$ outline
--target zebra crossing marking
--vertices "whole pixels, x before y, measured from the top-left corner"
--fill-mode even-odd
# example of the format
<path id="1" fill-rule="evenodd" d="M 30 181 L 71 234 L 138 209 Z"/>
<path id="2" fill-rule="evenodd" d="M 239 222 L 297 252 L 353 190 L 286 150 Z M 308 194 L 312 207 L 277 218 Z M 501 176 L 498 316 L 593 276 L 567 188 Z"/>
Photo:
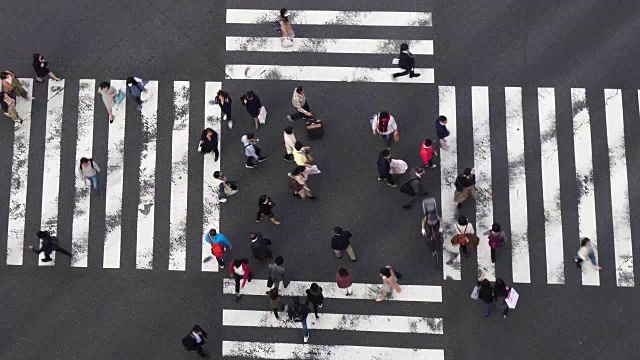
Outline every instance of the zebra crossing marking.
<path id="1" fill-rule="evenodd" d="M 280 37 L 254 37 L 226 36 L 226 51 L 233 51 L 276 52 L 312 52 L 354 54 L 397 54 L 402 43 L 407 43 L 413 55 L 433 55 L 433 40 L 401 40 L 379 39 L 343 39 L 321 38 L 295 38 L 292 47 L 283 47 Z"/>
<path id="2" fill-rule="evenodd" d="M 409 12 L 387 11 L 341 11 L 319 10 L 297 10 L 291 12 L 290 21 L 296 25 L 334 25 L 357 26 L 395 26 L 399 27 L 410 26 L 432 26 L 432 14 L 429 12 Z M 226 16 L 226 24 L 266 24 L 276 22 L 279 16 L 279 10 L 255 9 L 227 9 Z"/>
<path id="3" fill-rule="evenodd" d="M 319 66 L 296 66 L 274 65 L 256 65 L 234 64 L 225 66 L 225 75 L 227 79 L 242 80 L 285 80 L 308 81 L 349 82 L 417 83 L 434 83 L 434 69 L 430 68 L 416 68 L 415 72 L 421 74 L 421 76 L 411 78 L 407 76 L 397 78 L 393 78 L 392 74 L 400 71 L 400 68 L 375 68 L 353 67 Z"/>

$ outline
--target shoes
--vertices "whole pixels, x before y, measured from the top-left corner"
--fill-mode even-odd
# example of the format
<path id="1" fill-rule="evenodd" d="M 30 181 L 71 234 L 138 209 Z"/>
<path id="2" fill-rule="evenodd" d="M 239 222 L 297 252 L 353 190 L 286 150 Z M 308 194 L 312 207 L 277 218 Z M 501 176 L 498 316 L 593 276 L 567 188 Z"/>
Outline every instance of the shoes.
<path id="1" fill-rule="evenodd" d="M 276 220 L 271 220 L 271 222 L 275 225 L 279 225 L 282 223 Z"/>
<path id="2" fill-rule="evenodd" d="M 356 262 L 358 260 L 355 258 L 350 260 L 353 262 Z"/>
<path id="3" fill-rule="evenodd" d="M 385 298 L 380 296 L 378 297 L 377 297 L 375 301 L 377 302 L 381 302 L 385 300 Z"/>
<path id="4" fill-rule="evenodd" d="M 378 177 L 377 180 L 380 181 L 385 180 L 381 177 Z"/>
<path id="5" fill-rule="evenodd" d="M 506 320 L 507 316 L 506 314 L 502 316 L 504 317 L 502 318 L 505 318 Z"/>
<path id="6" fill-rule="evenodd" d="M 293 193 L 293 196 L 295 196 L 299 198 L 300 198 L 300 195 L 297 193 Z"/>
<path id="7" fill-rule="evenodd" d="M 458 209 L 462 208 L 462 203 L 459 203 L 457 206 Z"/>
<path id="8" fill-rule="evenodd" d="M 43 262 L 49 262 L 53 260 L 52 258 L 46 259 L 47 258 L 40 260 Z"/>
<path id="9" fill-rule="evenodd" d="M 291 115 L 287 115 L 287 119 L 291 122 L 295 122 L 295 121 L 292 117 Z"/>
<path id="10" fill-rule="evenodd" d="M 262 162 L 266 160 L 268 158 L 266 157 L 259 157 L 258 162 Z"/>
<path id="11" fill-rule="evenodd" d="M 316 316 L 316 320 L 319 320 L 319 316 L 317 314 Z"/>
<path id="12" fill-rule="evenodd" d="M 219 265 L 219 266 L 220 269 L 224 269 L 225 266 L 223 265 Z"/>
<path id="13" fill-rule="evenodd" d="M 346 296 L 350 296 L 352 294 L 348 292 L 347 291 Z"/>
<path id="14" fill-rule="evenodd" d="M 409 205 L 403 205 L 402 208 L 406 210 L 408 210 L 412 207 Z"/>
<path id="15" fill-rule="evenodd" d="M 312 200 L 317 200 L 317 197 L 315 196 L 309 196 L 311 197 L 307 197 Z"/>
<path id="16" fill-rule="evenodd" d="M 309 339 L 309 335 L 305 335 L 303 339 L 304 343 L 307 343 Z"/>
<path id="17" fill-rule="evenodd" d="M 392 184 L 387 181 L 386 183 L 385 181 L 385 184 L 391 187 L 395 187 L 393 188 L 397 187 L 397 184 Z"/>
<path id="18" fill-rule="evenodd" d="M 246 168 L 250 169 L 254 169 L 255 168 L 252 164 L 251 166 L 249 165 L 245 165 Z"/>
<path id="19" fill-rule="evenodd" d="M 231 120 L 228 121 L 228 126 L 230 130 L 233 128 L 233 121 Z"/>
<path id="20" fill-rule="evenodd" d="M 227 199 L 225 198 L 220 198 L 218 199 L 219 203 L 226 203 L 227 201 Z"/>
<path id="21" fill-rule="evenodd" d="M 437 164 L 433 164 L 429 167 L 432 168 L 436 168 L 437 166 Z"/>
<path id="22" fill-rule="evenodd" d="M 324 307 L 323 306 L 323 304 L 321 303 L 317 306 L 320 308 Z"/>
<path id="23" fill-rule="evenodd" d="M 418 77 L 422 75 L 420 74 L 416 74 L 418 73 L 414 74 L 410 74 L 410 78 Z"/>
<path id="24" fill-rule="evenodd" d="M 239 301 L 241 298 L 241 294 L 236 294 L 236 302 L 240 302 Z"/>

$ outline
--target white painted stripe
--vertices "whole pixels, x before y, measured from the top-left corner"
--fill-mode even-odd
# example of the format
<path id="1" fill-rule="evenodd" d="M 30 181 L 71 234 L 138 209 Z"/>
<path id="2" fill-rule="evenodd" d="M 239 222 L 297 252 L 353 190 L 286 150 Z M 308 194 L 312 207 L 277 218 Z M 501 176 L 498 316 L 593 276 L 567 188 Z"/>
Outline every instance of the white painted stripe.
<path id="1" fill-rule="evenodd" d="M 246 37 L 226 36 L 226 51 L 233 51 L 285 52 L 309 52 L 332 53 L 367 54 L 398 54 L 401 43 L 408 43 L 412 55 L 433 55 L 433 40 L 400 40 L 378 39 L 340 39 L 318 38 L 294 38 L 292 47 L 282 47 L 281 37 Z"/>
<path id="2" fill-rule="evenodd" d="M 558 150 L 556 123 L 555 93 L 553 88 L 538 88 L 539 121 L 541 142 L 541 165 L 543 196 L 545 220 L 545 235 L 547 270 L 547 283 L 552 284 L 564 284 L 565 280 L 564 273 L 564 257 L 561 210 Z"/>
<path id="3" fill-rule="evenodd" d="M 323 296 L 327 298 L 359 300 L 373 300 L 380 295 L 382 284 L 374 284 L 354 283 L 352 287 L 354 293 L 347 297 L 346 290 L 338 288 L 336 282 L 316 282 L 323 290 Z M 440 286 L 418 285 L 405 285 L 401 284 L 402 292 L 398 293 L 396 292 L 387 300 L 400 301 L 433 302 L 442 302 L 442 291 Z M 255 279 L 247 284 L 240 292 L 245 295 L 254 295 L 265 296 L 267 289 L 266 280 L 261 280 Z M 309 288 L 312 282 L 302 281 L 292 281 L 285 290 L 281 282 L 280 289 L 281 295 L 300 295 L 305 294 L 305 290 Z M 224 278 L 223 294 L 235 294 L 235 283 L 233 279 Z"/>
<path id="4" fill-rule="evenodd" d="M 440 149 L 441 167 L 441 184 L 442 214 L 444 229 L 443 256 L 443 275 L 444 279 L 461 280 L 461 270 L 460 251 L 459 246 L 453 246 L 449 240 L 456 234 L 453 226 L 457 221 L 457 207 L 452 198 L 455 187 L 454 183 L 457 176 L 457 154 L 456 95 L 454 86 L 439 86 L 439 114 L 447 117 L 447 128 L 451 135 L 446 139 L 450 150 L 446 151 Z"/>
<path id="5" fill-rule="evenodd" d="M 631 287 L 635 286 L 633 267 L 632 239 L 631 235 L 627 169 L 626 154 L 626 141 L 624 131 L 624 121 L 621 89 L 605 89 L 605 106 L 610 168 L 610 178 L 613 224 L 613 233 L 617 287 Z"/>
<path id="6" fill-rule="evenodd" d="M 76 154 L 75 159 L 76 161 L 75 202 L 72 231 L 72 246 L 71 251 L 73 255 L 71 262 L 72 267 L 88 267 L 88 262 L 89 229 L 90 215 L 90 206 L 91 184 L 87 185 L 85 178 L 79 173 L 79 162 L 82 157 L 93 158 L 92 150 L 93 140 L 94 111 L 96 91 L 95 79 L 82 79 L 79 83 L 78 118 L 77 123 Z M 105 165 L 100 159 L 95 159 L 99 166 Z"/>
<path id="7" fill-rule="evenodd" d="M 170 228 L 169 270 L 179 270 L 184 271 L 186 266 L 186 235 L 188 180 L 189 122 L 190 83 L 187 81 L 174 81 L 174 121 L 172 137 L 172 160 Z"/>
<path id="8" fill-rule="evenodd" d="M 48 92 L 45 139 L 44 150 L 44 166 L 43 173 L 41 229 L 48 230 L 53 234 L 57 234 L 60 172 L 60 155 L 64 93 L 65 80 L 57 81 L 49 78 L 48 85 Z M 55 263 L 55 251 L 51 255 L 53 261 L 45 263 L 39 260 L 39 265 L 44 266 L 53 266 Z M 40 260 L 45 258 L 44 251 L 39 256 Z"/>
<path id="9" fill-rule="evenodd" d="M 444 360 L 444 350 L 438 349 L 419 349 L 384 347 L 347 346 L 331 345 L 316 345 L 287 343 L 222 341 L 222 356 L 229 357 L 237 357 L 257 359 L 303 359 L 312 360 L 316 359 L 331 360 L 351 360 L 355 357 L 359 360 L 399 359 L 406 360 Z"/>
<path id="10" fill-rule="evenodd" d="M 479 234 L 487 230 L 491 229 L 493 221 L 493 205 L 491 159 L 491 149 L 489 109 L 489 96 L 487 87 L 472 87 L 472 108 L 473 130 L 474 156 L 474 165 L 476 176 L 476 187 L 478 195 L 478 199 L 476 203 L 476 229 Z M 484 278 L 490 281 L 495 281 L 495 265 L 491 262 L 490 253 L 487 237 L 480 234 L 480 240 L 477 250 L 478 272 L 478 279 Z"/>
<path id="11" fill-rule="evenodd" d="M 512 278 L 514 283 L 531 283 L 528 232 L 527 196 L 525 162 L 522 91 L 520 87 L 506 87 L 505 92 L 505 97 L 507 148 L 509 172 L 509 199 L 512 251 Z"/>
<path id="12" fill-rule="evenodd" d="M 407 12 L 385 11 L 336 11 L 314 10 L 296 10 L 291 12 L 290 20 L 293 26 L 298 25 L 340 25 L 363 26 L 432 26 L 432 14 L 429 12 Z M 278 18 L 279 14 L 279 10 L 256 9 L 227 9 L 226 18 L 226 23 L 241 24 L 259 24 L 274 23 Z"/>
<path id="13" fill-rule="evenodd" d="M 7 265 L 23 265 L 23 257 L 25 233 L 25 214 L 28 173 L 28 162 L 30 143 L 31 116 L 32 100 L 25 100 L 21 98 L 17 98 L 16 111 L 25 121 L 21 126 L 15 129 L 13 147 L 13 155 L 11 179 L 10 202 L 8 222 L 7 241 Z M 30 99 L 32 95 L 33 83 L 32 79 L 21 78 L 20 80 L 24 88 L 27 92 Z"/>
<path id="14" fill-rule="evenodd" d="M 205 236 L 211 228 L 219 230 L 220 220 L 220 210 L 218 200 L 218 191 L 213 177 L 213 173 L 220 170 L 221 156 L 218 162 L 214 162 L 214 154 L 209 154 L 204 156 L 203 165 L 203 226 L 202 249 L 202 271 L 218 271 L 218 266 L 216 260 L 212 258 L 211 247 L 205 240 Z M 221 82 L 206 82 L 205 87 L 205 117 L 204 122 L 205 128 L 211 128 L 219 134 L 219 142 L 218 147 L 220 148 L 222 136 L 221 129 L 221 109 L 214 101 L 218 90 L 222 88 Z"/>
<path id="15" fill-rule="evenodd" d="M 594 251 L 597 258 L 597 242 L 596 217 L 593 169 L 590 118 L 586 100 L 586 89 L 571 89 L 575 159 L 576 173 L 576 186 L 579 196 L 578 200 L 579 234 L 580 238 L 585 237 L 590 238 L 594 247 Z M 600 286 L 599 271 L 586 264 L 582 268 L 582 285 Z"/>
<path id="16" fill-rule="evenodd" d="M 142 103 L 141 118 L 143 130 L 142 148 L 140 160 L 139 188 L 140 192 L 137 219 L 137 232 L 136 265 L 136 269 L 152 269 L 153 261 L 153 251 L 154 231 L 155 197 L 156 153 L 157 127 L 158 91 L 158 81 L 149 81 L 145 87 L 149 97 Z"/>
<path id="17" fill-rule="evenodd" d="M 105 230 L 105 238 L 103 260 L 103 268 L 120 268 L 122 212 L 124 149 L 126 102 L 126 97 L 121 103 L 114 106 L 113 110 L 114 122 L 109 125 L 108 146 L 108 160 L 106 189 Z M 124 80 L 111 80 L 110 85 L 118 90 L 126 91 L 126 85 Z"/>
<path id="18" fill-rule="evenodd" d="M 307 319 L 308 329 L 376 332 L 399 333 L 436 334 L 443 334 L 443 319 L 435 318 L 400 316 L 390 316 L 343 314 L 321 313 L 318 320 L 312 313 Z M 261 327 L 276 328 L 299 328 L 301 324 L 291 321 L 283 321 L 288 318 L 286 314 L 281 315 L 280 319 L 276 319 L 272 311 L 234 310 L 223 309 L 223 326 Z"/>
<path id="19" fill-rule="evenodd" d="M 415 72 L 422 75 L 419 77 L 410 78 L 408 75 L 394 79 L 391 75 L 402 70 L 398 68 L 373 68 L 351 67 L 311 66 L 292 66 L 270 65 L 241 65 L 226 65 L 225 69 L 226 79 L 244 80 L 284 80 L 307 81 L 352 82 L 413 83 L 434 83 L 434 70 L 430 68 L 415 69 Z"/>

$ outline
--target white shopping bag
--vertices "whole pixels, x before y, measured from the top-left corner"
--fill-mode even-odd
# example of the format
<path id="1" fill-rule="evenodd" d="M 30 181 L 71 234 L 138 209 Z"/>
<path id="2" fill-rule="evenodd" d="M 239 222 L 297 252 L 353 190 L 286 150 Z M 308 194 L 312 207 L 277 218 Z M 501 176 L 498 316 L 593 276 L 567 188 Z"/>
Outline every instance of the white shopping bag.
<path id="1" fill-rule="evenodd" d="M 392 60 L 392 64 L 395 65 L 399 65 L 399 58 L 395 58 Z"/>
<path id="2" fill-rule="evenodd" d="M 390 173 L 393 174 L 403 174 L 407 171 L 408 167 L 408 165 L 405 161 L 397 159 L 392 159 L 390 163 Z"/>
<path id="3" fill-rule="evenodd" d="M 262 106 L 258 115 L 258 119 L 261 125 L 266 123 L 267 112 L 265 107 L 263 106 Z"/>
<path id="4" fill-rule="evenodd" d="M 505 300 L 509 309 L 515 309 L 519 298 L 519 295 L 514 288 L 511 288 Z"/>
<path id="5" fill-rule="evenodd" d="M 141 93 L 140 96 L 140 100 L 143 102 L 147 101 L 151 96 L 150 92 L 145 88 Z"/>
<path id="6" fill-rule="evenodd" d="M 282 47 L 287 48 L 292 47 L 294 44 L 292 39 L 288 38 L 284 38 L 282 41 Z"/>
<path id="7" fill-rule="evenodd" d="M 479 286 L 475 285 L 473 289 L 471 294 L 471 298 L 474 300 L 478 300 L 479 296 Z"/>
<path id="8" fill-rule="evenodd" d="M 306 175 L 320 174 L 321 172 L 316 165 L 312 165 L 312 166 L 306 168 L 305 171 L 308 174 Z"/>

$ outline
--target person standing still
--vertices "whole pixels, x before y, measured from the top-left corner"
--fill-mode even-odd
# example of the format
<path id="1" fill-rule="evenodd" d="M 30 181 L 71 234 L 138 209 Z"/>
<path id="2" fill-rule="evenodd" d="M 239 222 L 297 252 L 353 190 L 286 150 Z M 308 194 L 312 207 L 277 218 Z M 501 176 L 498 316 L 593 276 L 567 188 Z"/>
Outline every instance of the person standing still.
<path id="1" fill-rule="evenodd" d="M 131 98 L 133 98 L 137 105 L 137 110 L 140 111 L 142 110 L 142 105 L 143 101 L 141 97 L 142 97 L 142 93 L 147 91 L 143 79 L 136 77 L 128 77 L 126 81 L 127 89 L 127 94 Z"/>
<path id="2" fill-rule="evenodd" d="M 298 297 L 297 296 L 292 299 L 294 303 L 289 307 L 288 314 L 290 320 L 296 322 L 301 322 L 303 331 L 303 341 L 307 344 L 309 337 L 309 333 L 307 325 L 307 318 L 310 312 L 307 304 Z"/>
<path id="3" fill-rule="evenodd" d="M 251 282 L 253 275 L 251 270 L 248 265 L 249 263 L 247 259 L 235 259 L 232 263 L 230 270 L 230 277 L 234 279 L 235 283 L 236 302 L 240 300 L 241 296 L 240 291 L 245 286 L 247 282 Z"/>
<path id="4" fill-rule="evenodd" d="M 405 71 L 393 74 L 393 78 L 395 78 L 409 74 L 410 78 L 419 77 L 420 74 L 415 73 L 415 60 L 413 56 L 409 50 L 408 44 L 404 43 L 400 46 L 399 62 L 398 66 Z"/>
<path id="5" fill-rule="evenodd" d="M 344 250 L 352 261 L 356 261 L 356 257 L 353 249 L 350 243 L 350 239 L 352 235 L 349 231 L 345 231 L 340 227 L 334 227 L 334 235 L 331 242 L 331 248 L 333 249 L 334 253 L 337 258 L 342 258 Z"/>
<path id="6" fill-rule="evenodd" d="M 212 246 L 212 253 L 215 257 L 221 269 L 225 267 L 224 257 L 224 253 L 226 249 L 232 249 L 232 245 L 225 235 L 221 233 L 217 233 L 217 229 L 210 229 L 209 233 L 205 237 L 205 241 Z"/>
<path id="7" fill-rule="evenodd" d="M 202 329 L 199 325 L 194 325 L 191 331 L 187 336 L 182 339 L 182 343 L 187 351 L 196 351 L 201 357 L 205 358 L 209 358 L 209 356 L 204 350 L 202 346 L 206 343 L 205 340 L 207 337 L 207 332 Z"/>
<path id="8" fill-rule="evenodd" d="M 416 167 L 414 171 L 414 177 L 407 182 L 401 186 L 400 191 L 412 197 L 406 204 L 401 207 L 406 210 L 410 209 L 418 200 L 427 195 L 427 193 L 424 189 L 423 178 L 425 171 L 422 167 Z"/>
<path id="9" fill-rule="evenodd" d="M 276 225 L 282 224 L 275 218 L 275 216 L 272 211 L 272 209 L 276 204 L 266 195 L 261 195 L 259 199 L 259 204 L 258 202 L 259 209 L 256 216 L 256 222 L 260 222 L 264 216 L 268 217 L 273 224 Z"/>
<path id="10" fill-rule="evenodd" d="M 48 63 L 42 55 L 38 53 L 33 53 L 33 61 L 32 65 L 36 73 L 36 81 L 42 83 L 44 77 L 48 75 L 56 81 L 62 80 L 56 76 L 53 72 L 48 69 Z"/>
<path id="11" fill-rule="evenodd" d="M 305 119 L 313 117 L 313 113 L 310 112 L 310 109 L 306 99 L 306 98 L 303 86 L 299 86 L 294 89 L 291 102 L 293 106 L 297 111 L 293 114 L 287 115 L 287 119 L 292 122 L 299 119 Z"/>
<path id="12" fill-rule="evenodd" d="M 378 302 L 384 301 L 394 290 L 399 293 L 403 291 L 397 282 L 397 277 L 395 272 L 391 266 L 387 266 L 380 269 L 379 275 L 381 278 L 383 283 L 380 295 L 376 299 L 377 303 Z"/>
<path id="13" fill-rule="evenodd" d="M 397 124 L 394 117 L 390 115 L 387 111 L 382 111 L 374 116 L 371 122 L 372 130 L 374 136 L 379 134 L 385 143 L 389 150 L 393 141 L 397 141 L 399 138 L 399 133 L 398 129 Z"/>
<path id="14" fill-rule="evenodd" d="M 241 97 L 241 103 L 245 106 L 248 113 L 253 117 L 255 125 L 256 131 L 260 125 L 258 116 L 263 105 L 262 104 L 259 97 L 252 91 L 249 91 Z"/>
<path id="15" fill-rule="evenodd" d="M 450 133 L 446 126 L 448 120 L 445 116 L 441 115 L 436 119 L 435 126 L 436 132 L 439 142 L 440 149 L 445 150 L 443 151 L 448 151 L 449 147 L 446 139 L 450 134 Z"/>
<path id="16" fill-rule="evenodd" d="M 501 226 L 497 223 L 494 223 L 491 229 L 484 232 L 484 235 L 488 235 L 488 242 L 491 249 L 491 259 L 492 263 L 495 263 L 496 257 L 496 250 L 505 244 L 507 240 L 505 233 L 501 230 Z"/>
<path id="17" fill-rule="evenodd" d="M 476 180 L 475 175 L 473 169 L 465 168 L 464 172 L 456 178 L 455 184 L 456 190 L 454 196 L 454 200 L 457 204 L 458 209 L 462 207 L 464 202 L 468 199 L 469 195 L 471 195 L 473 199 L 477 201 L 478 197 L 475 187 Z"/>
<path id="18" fill-rule="evenodd" d="M 85 185 L 89 180 L 98 195 L 101 195 L 98 178 L 98 174 L 100 170 L 97 163 L 91 158 L 84 158 L 84 157 L 80 159 L 80 164 L 79 168 L 80 174 L 85 178 Z"/>
<path id="19" fill-rule="evenodd" d="M 232 129 L 233 125 L 231 114 L 231 108 L 232 100 L 229 94 L 223 90 L 219 90 L 216 96 L 215 100 L 215 104 L 219 105 L 221 109 L 222 116 L 222 120 L 227 120 L 229 129 Z"/>
<path id="20" fill-rule="evenodd" d="M 349 296 L 353 294 L 352 286 L 353 284 L 353 278 L 352 274 L 343 267 L 341 267 L 338 271 L 336 275 L 336 281 L 338 288 L 342 289 L 346 289 L 346 295 Z"/>
<path id="21" fill-rule="evenodd" d="M 318 308 L 322 308 L 323 304 L 323 299 L 322 288 L 315 282 L 311 284 L 310 288 L 306 290 L 306 304 L 312 303 L 313 309 L 316 319 L 319 319 Z"/>
<path id="22" fill-rule="evenodd" d="M 269 247 L 272 243 L 271 239 L 266 238 L 259 232 L 252 233 L 249 234 L 249 238 L 251 241 L 251 246 L 250 246 L 253 256 L 260 261 L 264 261 L 273 257 L 272 253 Z"/>
<path id="23" fill-rule="evenodd" d="M 397 185 L 392 176 L 391 171 L 391 162 L 392 158 L 389 150 L 385 149 L 379 153 L 377 164 L 379 176 L 378 179 L 380 181 L 385 181 L 385 184 L 392 187 L 396 187 Z"/>
<path id="24" fill-rule="evenodd" d="M 253 133 L 248 133 L 240 138 L 243 145 L 246 158 L 246 168 L 253 169 L 261 162 L 265 161 L 266 157 L 261 156 L 261 149 L 256 145 L 259 141 Z"/>
<path id="25" fill-rule="evenodd" d="M 274 264 L 270 264 L 268 267 L 268 282 L 267 286 L 271 288 L 279 288 L 280 282 L 284 283 L 283 284 L 284 288 L 287 288 L 290 282 L 287 276 L 286 270 L 284 266 L 283 267 L 284 260 L 282 256 L 277 256 L 275 259 Z M 272 285 L 268 285 L 271 281 Z"/>
<path id="26" fill-rule="evenodd" d="M 53 260 L 50 256 L 53 251 L 56 251 L 56 253 L 61 253 L 72 258 L 72 254 L 68 251 L 64 249 L 59 246 L 59 239 L 56 237 L 51 235 L 49 231 L 39 231 L 35 234 L 42 242 L 42 243 L 39 249 L 35 249 L 34 246 L 30 245 L 28 246 L 34 253 L 39 254 L 44 251 L 45 257 L 40 261 L 45 262 L 49 262 Z"/>

